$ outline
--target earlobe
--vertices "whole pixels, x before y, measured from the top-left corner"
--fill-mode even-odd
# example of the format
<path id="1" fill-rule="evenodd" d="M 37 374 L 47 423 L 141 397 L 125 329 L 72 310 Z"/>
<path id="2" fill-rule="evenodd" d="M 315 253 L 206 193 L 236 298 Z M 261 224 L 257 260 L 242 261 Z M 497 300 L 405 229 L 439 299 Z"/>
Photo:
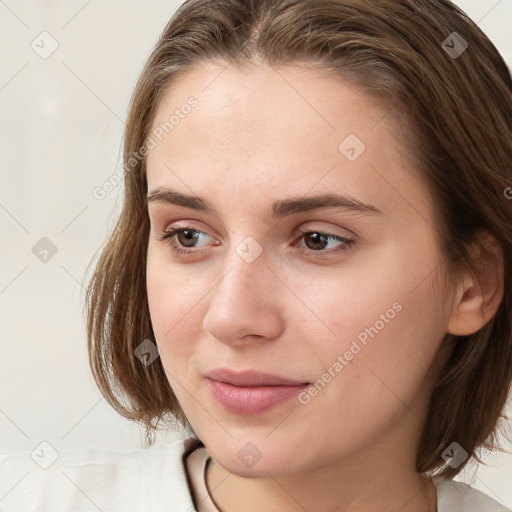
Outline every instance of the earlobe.
<path id="1" fill-rule="evenodd" d="M 504 261 L 502 248 L 496 237 L 488 232 L 481 232 L 471 248 L 475 269 L 475 274 L 468 270 L 462 273 L 454 295 L 454 301 L 452 313 L 448 325 L 448 332 L 459 336 L 472 334 L 480 329 L 489 322 L 496 313 L 502 301 L 504 292 Z"/>

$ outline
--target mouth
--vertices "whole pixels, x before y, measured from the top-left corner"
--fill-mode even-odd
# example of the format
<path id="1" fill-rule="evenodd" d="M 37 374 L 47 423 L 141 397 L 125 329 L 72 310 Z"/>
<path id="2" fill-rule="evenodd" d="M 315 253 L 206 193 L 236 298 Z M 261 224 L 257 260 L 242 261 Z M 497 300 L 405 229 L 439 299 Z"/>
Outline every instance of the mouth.
<path id="1" fill-rule="evenodd" d="M 226 369 L 217 369 L 209 372 L 206 376 L 210 393 L 215 400 L 226 410 L 233 413 L 243 415 L 252 415 L 259 414 L 270 409 L 300 393 L 308 387 L 310 383 L 276 375 L 248 370 L 241 372 L 236 372 Z"/>

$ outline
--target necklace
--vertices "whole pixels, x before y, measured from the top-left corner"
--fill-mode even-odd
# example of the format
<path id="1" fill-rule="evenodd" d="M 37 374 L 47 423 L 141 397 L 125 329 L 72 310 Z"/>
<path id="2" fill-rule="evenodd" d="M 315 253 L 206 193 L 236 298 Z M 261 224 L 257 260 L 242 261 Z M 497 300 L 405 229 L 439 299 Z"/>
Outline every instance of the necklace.
<path id="1" fill-rule="evenodd" d="M 213 497 L 208 484 L 207 480 L 207 476 L 208 470 L 212 461 L 212 457 L 210 456 L 209 456 L 205 464 L 204 473 L 204 483 L 209 497 L 212 503 L 218 512 L 223 512 L 222 509 L 218 506 Z"/>

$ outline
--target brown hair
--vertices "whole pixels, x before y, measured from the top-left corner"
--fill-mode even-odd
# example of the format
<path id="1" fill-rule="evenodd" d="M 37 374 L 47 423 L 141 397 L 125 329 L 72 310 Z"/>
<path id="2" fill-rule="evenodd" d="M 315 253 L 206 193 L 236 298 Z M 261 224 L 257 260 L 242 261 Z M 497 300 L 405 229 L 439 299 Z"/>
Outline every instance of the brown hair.
<path id="1" fill-rule="evenodd" d="M 86 299 L 89 359 L 94 378 L 107 401 L 122 415 L 145 426 L 147 443 L 152 444 L 152 435 L 162 420 L 178 421 L 184 428 L 192 429 L 172 391 L 159 357 L 151 366 L 142 364 L 133 352 L 143 339 L 154 340 L 146 293 L 146 254 L 149 232 L 145 159 L 147 142 L 156 107 L 169 86 L 182 74 L 205 61 L 229 62 L 238 65 L 250 63 L 287 64 L 304 63 L 338 75 L 394 107 L 394 116 L 403 113 L 413 128 L 408 145 L 413 148 L 415 162 L 435 204 L 441 252 L 447 269 L 475 268 L 469 249 L 478 232 L 485 229 L 494 235 L 502 246 L 505 262 L 504 297 L 494 318 L 473 335 L 458 337 L 434 388 L 416 462 L 417 470 L 453 478 L 470 459 L 455 468 L 444 463 L 441 453 L 455 441 L 472 456 L 480 446 L 496 449 L 498 426 L 512 382 L 512 202 L 506 192 L 512 185 L 512 82 L 510 72 L 494 45 L 462 11 L 447 0 L 280 0 L 186 0 L 168 23 L 141 74 L 131 100 L 124 139 L 125 195 L 122 212 L 100 255 L 88 286 Z"/>

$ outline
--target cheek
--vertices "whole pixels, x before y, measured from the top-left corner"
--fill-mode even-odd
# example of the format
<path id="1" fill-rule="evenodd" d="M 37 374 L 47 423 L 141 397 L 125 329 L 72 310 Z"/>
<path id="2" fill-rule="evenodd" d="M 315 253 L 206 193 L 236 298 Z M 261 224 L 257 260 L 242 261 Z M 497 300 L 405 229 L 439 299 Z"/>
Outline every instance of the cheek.
<path id="1" fill-rule="evenodd" d="M 343 446 L 348 450 L 363 446 L 371 439 L 381 438 L 384 432 L 403 421 L 415 423 L 425 413 L 423 406 L 430 392 L 426 379 L 431 365 L 434 361 L 444 334 L 427 284 L 410 296 L 398 294 L 399 300 L 393 302 L 394 294 L 390 297 L 383 293 L 377 298 L 374 293 L 369 301 L 363 293 L 352 295 L 354 314 L 345 314 L 342 302 L 338 306 L 344 321 L 334 326 L 336 333 L 332 342 L 326 344 L 325 336 L 308 339 L 304 343 L 310 343 L 307 361 L 317 369 L 315 379 L 307 394 L 302 396 L 297 418 L 306 423 L 314 421 L 310 418 L 325 418 L 328 413 L 329 423 L 314 423 L 322 431 L 323 441 L 326 446 Z"/>
<path id="2" fill-rule="evenodd" d="M 351 340 L 357 338 L 364 344 L 365 340 L 390 338 L 388 342 L 398 347 L 401 343 L 410 345 L 411 341 L 421 343 L 421 333 L 434 337 L 445 329 L 443 311 L 439 300 L 434 291 L 433 278 L 437 263 L 435 254 L 424 251 L 420 259 L 414 252 L 409 256 L 404 247 L 391 247 L 367 257 L 366 261 L 333 271 L 330 275 L 311 274 L 292 277 L 291 287 L 304 305 L 299 318 L 311 328 L 324 324 L 324 334 L 312 337 L 307 341 L 316 345 L 319 354 L 326 352 L 338 353 L 340 349 L 349 348 Z M 293 329 L 294 320 L 287 317 L 289 327 Z"/>
<path id="3" fill-rule="evenodd" d="M 197 326 L 193 319 L 195 314 L 194 309 L 200 297 L 196 297 L 190 286 L 191 278 L 187 276 L 187 269 L 181 269 L 177 266 L 171 266 L 165 256 L 164 251 L 157 249 L 153 250 L 150 245 L 148 252 L 147 269 L 147 286 L 148 304 L 156 343 L 158 347 L 165 367 L 169 361 L 181 360 L 181 356 L 185 357 L 187 352 L 193 349 L 190 343 L 184 343 L 183 333 L 192 333 Z"/>
<path id="4" fill-rule="evenodd" d="M 327 336 L 310 336 L 304 341 L 310 345 L 309 359 L 317 362 L 318 379 L 334 382 L 328 385 L 329 391 L 323 392 L 325 399 L 339 408 L 339 412 L 351 410 L 358 415 L 364 415 L 366 411 L 403 408 L 402 400 L 406 403 L 411 403 L 425 381 L 430 367 L 434 360 L 447 330 L 448 316 L 440 301 L 440 290 L 435 288 L 441 281 L 436 274 L 439 270 L 437 256 L 431 251 L 412 251 L 409 256 L 403 247 L 388 252 L 360 271 L 355 269 L 337 282 L 333 280 L 317 288 L 314 295 L 305 285 L 302 291 L 309 302 L 314 305 L 315 312 L 327 323 L 334 333 Z M 368 406 L 362 410 L 362 403 Z"/>

